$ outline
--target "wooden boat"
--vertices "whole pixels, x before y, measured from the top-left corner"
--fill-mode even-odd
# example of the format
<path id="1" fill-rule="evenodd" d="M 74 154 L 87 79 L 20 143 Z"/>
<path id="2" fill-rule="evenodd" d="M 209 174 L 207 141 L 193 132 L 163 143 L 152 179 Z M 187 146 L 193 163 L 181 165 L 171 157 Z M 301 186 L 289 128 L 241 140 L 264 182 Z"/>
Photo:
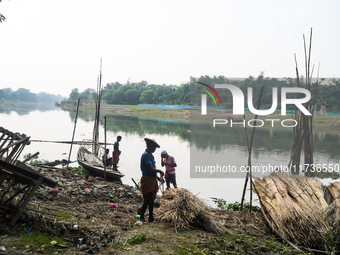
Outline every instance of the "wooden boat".
<path id="1" fill-rule="evenodd" d="M 105 170 L 104 165 L 101 159 L 105 152 L 105 148 L 98 143 L 92 140 L 83 140 L 79 148 L 77 155 L 78 164 L 82 167 L 89 171 L 90 174 L 92 175 L 104 177 Z M 114 170 L 108 166 L 106 168 L 106 179 L 111 180 L 116 180 L 120 181 L 124 175 L 118 170 Z"/>

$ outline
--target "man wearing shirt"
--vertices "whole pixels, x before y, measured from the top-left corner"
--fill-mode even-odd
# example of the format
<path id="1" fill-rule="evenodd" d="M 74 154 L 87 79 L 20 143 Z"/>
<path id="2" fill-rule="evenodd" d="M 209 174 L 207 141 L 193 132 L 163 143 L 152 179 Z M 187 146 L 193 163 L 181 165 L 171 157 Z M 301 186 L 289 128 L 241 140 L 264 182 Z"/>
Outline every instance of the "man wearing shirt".
<path id="1" fill-rule="evenodd" d="M 140 167 L 142 172 L 141 182 L 141 189 L 144 201 L 143 205 L 140 211 L 140 220 L 145 222 L 144 215 L 147 207 L 149 207 L 149 217 L 148 222 L 154 222 L 153 211 L 154 202 L 158 190 L 157 177 L 157 172 L 162 176 L 164 175 L 163 171 L 156 169 L 156 165 L 155 163 L 154 156 L 151 154 L 154 153 L 156 149 L 160 147 L 157 142 L 153 139 L 145 138 L 146 146 L 147 147 L 144 153 L 142 154 L 141 159 Z"/>

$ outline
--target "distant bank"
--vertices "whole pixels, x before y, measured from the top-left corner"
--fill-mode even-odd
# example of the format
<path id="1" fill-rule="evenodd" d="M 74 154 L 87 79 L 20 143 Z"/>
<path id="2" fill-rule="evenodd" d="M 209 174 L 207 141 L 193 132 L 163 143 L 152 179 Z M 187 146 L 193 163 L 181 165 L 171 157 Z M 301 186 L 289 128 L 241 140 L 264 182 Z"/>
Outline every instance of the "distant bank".
<path id="1" fill-rule="evenodd" d="M 197 122 L 204 121 L 202 122 L 211 121 L 214 119 L 228 119 L 233 118 L 234 121 L 243 121 L 243 116 L 233 116 L 232 111 L 224 109 L 208 109 L 208 115 L 202 117 L 200 109 L 180 108 L 182 107 L 174 108 L 165 108 L 131 105 L 111 105 L 105 104 L 101 106 L 101 115 L 119 115 L 140 117 L 154 119 L 165 119 L 181 121 L 193 121 Z M 329 115 L 325 116 L 313 115 L 313 128 L 316 130 L 340 130 L 340 115 Z M 83 112 L 95 113 L 95 105 L 88 105 L 82 104 L 79 109 Z M 60 104 L 61 109 L 69 111 L 76 111 L 76 105 L 72 104 Z M 270 115 L 270 120 L 271 119 L 278 119 L 280 120 L 292 118 L 292 115 L 282 116 L 278 113 Z M 247 121 L 256 117 L 251 113 L 246 111 L 246 119 Z M 269 118 L 267 115 L 265 119 Z"/>

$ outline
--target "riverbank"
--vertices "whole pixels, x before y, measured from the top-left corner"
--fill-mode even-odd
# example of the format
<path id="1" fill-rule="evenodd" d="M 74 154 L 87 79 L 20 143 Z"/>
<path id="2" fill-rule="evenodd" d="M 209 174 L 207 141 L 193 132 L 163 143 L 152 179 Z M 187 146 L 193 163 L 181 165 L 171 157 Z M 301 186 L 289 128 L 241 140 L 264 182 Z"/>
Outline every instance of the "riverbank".
<path id="1" fill-rule="evenodd" d="M 234 211 L 211 209 L 215 218 L 225 230 L 225 234 L 214 234 L 193 226 L 186 229 L 176 229 L 173 223 L 169 222 L 140 223 L 136 218 L 137 208 L 142 205 L 142 199 L 139 192 L 136 188 L 114 182 L 110 182 L 68 169 L 48 169 L 42 171 L 45 175 L 58 181 L 58 195 L 49 194 L 49 188 L 40 188 L 28 204 L 27 208 L 18 221 L 15 227 L 9 226 L 5 218 L 0 218 L 1 223 L 0 232 L 0 243 L 6 250 L 0 252 L 0 254 L 20 254 L 24 253 L 39 254 L 54 254 L 58 253 L 73 254 L 304 254 L 302 251 L 298 251 L 274 236 L 260 212 Z M 156 218 L 160 200 L 156 200 L 155 214 Z M 113 202 L 116 206 L 110 206 Z"/>
<path id="2" fill-rule="evenodd" d="M 202 117 L 200 109 L 161 109 L 157 107 L 129 106 L 130 105 L 101 105 L 101 115 L 120 115 L 140 117 L 155 119 L 165 119 L 181 121 L 208 122 L 212 123 L 213 119 L 226 119 L 228 120 L 233 119 L 234 122 L 238 122 L 243 121 L 243 116 L 233 116 L 232 111 L 230 110 L 226 110 L 208 109 L 208 114 Z M 325 116 L 313 115 L 313 129 L 316 131 L 332 130 L 336 131 L 340 130 L 340 115 L 329 115 Z M 281 120 L 274 122 L 274 128 L 282 128 L 280 121 L 287 119 L 292 119 L 292 115 L 282 116 L 279 114 L 272 114 L 269 116 L 260 116 L 257 118 L 263 120 L 264 126 L 270 128 L 273 122 L 271 121 L 266 121 L 266 119 L 270 119 Z M 87 105 L 79 106 L 79 110 L 83 112 L 94 113 L 95 111 L 95 106 Z M 61 104 L 61 109 L 69 111 L 76 111 L 76 105 L 65 105 Z M 246 112 L 246 121 L 248 121 L 255 118 L 255 115 L 249 112 Z M 285 123 L 287 125 L 291 124 Z"/>

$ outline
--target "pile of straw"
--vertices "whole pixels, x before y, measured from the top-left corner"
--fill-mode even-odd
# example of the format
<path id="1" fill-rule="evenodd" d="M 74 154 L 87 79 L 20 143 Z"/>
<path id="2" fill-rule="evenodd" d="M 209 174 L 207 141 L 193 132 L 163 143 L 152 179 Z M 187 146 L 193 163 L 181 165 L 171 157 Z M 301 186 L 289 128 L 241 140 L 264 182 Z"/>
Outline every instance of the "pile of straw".
<path id="1" fill-rule="evenodd" d="M 294 243 L 311 247 L 325 247 L 327 250 L 327 235 L 325 234 L 329 229 L 330 226 L 325 213 L 328 207 L 324 195 L 323 189 L 319 180 L 312 178 L 306 178 L 296 177 L 292 178 L 283 173 L 276 173 L 268 177 L 261 179 L 256 178 L 254 182 L 254 191 L 258 194 L 261 205 L 269 219 L 272 228 L 283 238 Z"/>
<path id="2" fill-rule="evenodd" d="M 327 201 L 330 205 L 328 207 L 326 211 L 326 214 L 329 225 L 333 228 L 336 233 L 340 233 L 340 182 L 333 182 L 335 183 L 330 183 L 325 189 L 325 196 Z"/>
<path id="3" fill-rule="evenodd" d="M 175 228 L 184 229 L 192 226 L 200 228 L 210 232 L 220 233 L 224 233 L 223 227 L 214 219 L 214 215 L 206 204 L 196 196 L 187 190 L 182 188 L 168 190 L 163 194 L 159 209 L 158 209 L 157 213 L 161 221 L 167 221 L 175 223 Z"/>

